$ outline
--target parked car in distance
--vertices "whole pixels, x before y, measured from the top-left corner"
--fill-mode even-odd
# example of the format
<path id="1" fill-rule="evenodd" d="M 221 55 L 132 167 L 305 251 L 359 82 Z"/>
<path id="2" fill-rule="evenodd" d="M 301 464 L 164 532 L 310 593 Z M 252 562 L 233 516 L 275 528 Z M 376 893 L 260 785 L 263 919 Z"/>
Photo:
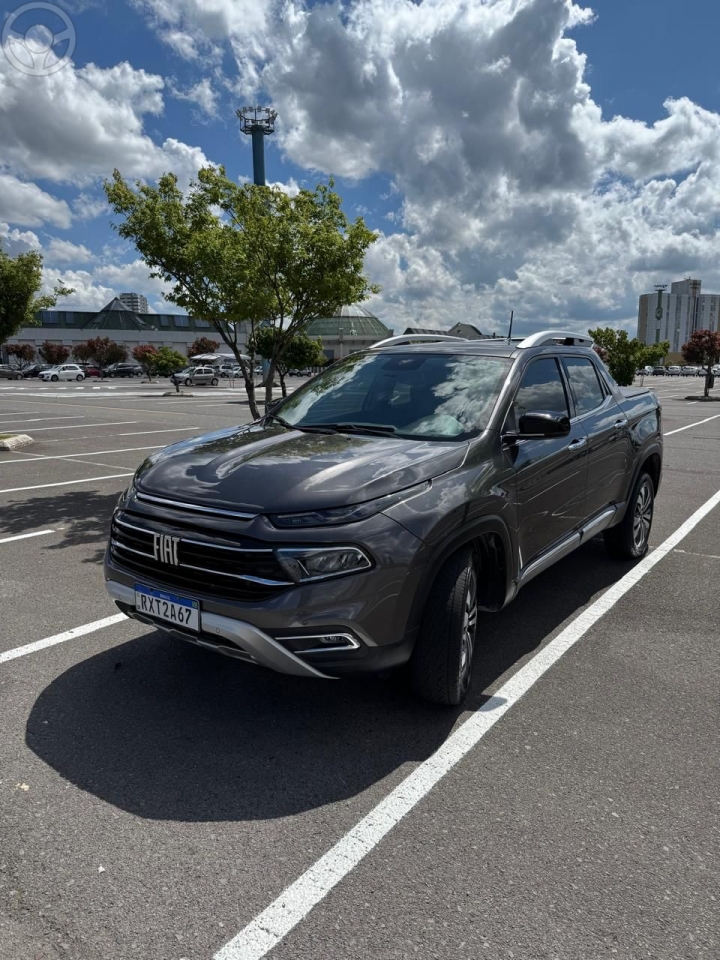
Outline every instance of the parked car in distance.
<path id="1" fill-rule="evenodd" d="M 429 337 L 427 343 L 396 336 L 344 359 L 277 403 L 259 420 L 175 444 L 146 458 L 116 507 L 105 563 L 106 590 L 124 613 L 188 641 L 233 657 L 297 676 L 328 678 L 383 671 L 407 664 L 416 694 L 435 703 L 456 705 L 469 688 L 480 612 L 499 612 L 532 579 L 602 531 L 611 557 L 636 560 L 646 554 L 661 474 L 663 443 L 659 402 L 648 387 L 618 388 L 585 336 L 548 330 L 518 342 Z M 562 588 L 562 579 L 549 579 L 544 586 L 552 595 Z"/>
<path id="2" fill-rule="evenodd" d="M 652 368 L 652 375 L 657 376 L 662 376 L 666 375 L 666 367 L 659 365 L 661 366 L 656 366 Z"/>
<path id="3" fill-rule="evenodd" d="M 8 364 L 0 364 L 0 379 L 17 380 L 23 380 L 23 373 L 17 368 Z"/>
<path id="4" fill-rule="evenodd" d="M 81 381 L 85 379 L 85 374 L 79 364 L 75 363 L 67 363 L 48 368 L 40 373 L 40 379 L 46 382 L 51 381 L 53 382 L 65 380 L 72 380 Z"/>
<path id="5" fill-rule="evenodd" d="M 189 367 L 172 375 L 170 378 L 174 384 L 181 384 L 189 386 L 200 385 L 208 385 L 217 386 L 218 382 L 217 372 L 214 368 L 207 366 L 198 366 L 194 367 Z"/>
<path id="6" fill-rule="evenodd" d="M 681 368 L 681 376 L 697 376 L 701 372 L 699 367 L 694 366 L 690 365 L 686 365 Z"/>
<path id="7" fill-rule="evenodd" d="M 43 370 L 48 369 L 52 365 L 48 364 L 43 364 L 33 363 L 21 369 L 22 378 L 33 378 L 38 376 Z"/>
<path id="8" fill-rule="evenodd" d="M 93 364 L 87 363 L 81 363 L 79 364 L 82 368 L 87 378 L 88 377 L 101 377 L 101 369 L 97 366 Z"/>
<path id="9" fill-rule="evenodd" d="M 129 362 L 121 362 L 111 365 L 104 369 L 104 375 L 111 378 L 116 377 L 131 377 L 135 376 L 139 377 L 143 375 L 142 367 L 138 364 Z"/>
<path id="10" fill-rule="evenodd" d="M 672 365 L 667 368 L 667 375 L 672 376 L 682 376 L 682 368 L 678 365 Z"/>

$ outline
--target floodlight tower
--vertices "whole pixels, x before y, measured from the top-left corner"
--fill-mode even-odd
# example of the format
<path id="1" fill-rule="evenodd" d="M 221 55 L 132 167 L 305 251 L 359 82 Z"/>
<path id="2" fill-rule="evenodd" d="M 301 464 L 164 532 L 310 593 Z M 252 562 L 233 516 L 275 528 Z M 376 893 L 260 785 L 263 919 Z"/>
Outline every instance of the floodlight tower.
<path id="1" fill-rule="evenodd" d="M 248 106 L 237 110 L 236 114 L 240 122 L 242 132 L 252 136 L 253 170 L 255 184 L 264 186 L 266 182 L 265 175 L 264 138 L 273 133 L 277 112 L 271 108 L 258 106 Z"/>

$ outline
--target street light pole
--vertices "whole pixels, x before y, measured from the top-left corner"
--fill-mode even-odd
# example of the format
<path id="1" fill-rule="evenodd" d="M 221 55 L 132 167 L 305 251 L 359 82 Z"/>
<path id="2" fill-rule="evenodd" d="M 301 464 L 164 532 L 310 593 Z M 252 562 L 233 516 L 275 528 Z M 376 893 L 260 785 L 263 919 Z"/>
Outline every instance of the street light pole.
<path id="1" fill-rule="evenodd" d="M 249 106 L 237 110 L 236 114 L 240 122 L 242 132 L 252 137 L 253 168 L 253 178 L 256 185 L 266 186 L 264 146 L 264 138 L 274 133 L 274 126 L 277 115 L 276 111 L 269 107 Z"/>

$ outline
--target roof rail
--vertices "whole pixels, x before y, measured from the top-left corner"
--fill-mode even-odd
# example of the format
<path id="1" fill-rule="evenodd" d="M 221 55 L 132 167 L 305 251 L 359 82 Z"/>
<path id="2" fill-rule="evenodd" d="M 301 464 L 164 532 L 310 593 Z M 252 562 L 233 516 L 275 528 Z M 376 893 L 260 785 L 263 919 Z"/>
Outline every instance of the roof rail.
<path id="1" fill-rule="evenodd" d="M 547 345 L 578 346 L 593 347 L 594 341 L 589 337 L 571 332 L 557 331 L 543 331 L 534 334 L 524 339 L 518 344 L 518 348 L 522 349 Z"/>
<path id="2" fill-rule="evenodd" d="M 465 342 L 466 338 L 444 335 L 416 334 L 418 335 L 403 335 L 391 337 L 378 342 L 372 345 L 369 349 L 375 349 L 386 346 L 396 346 L 420 342 L 439 342 L 454 341 Z"/>

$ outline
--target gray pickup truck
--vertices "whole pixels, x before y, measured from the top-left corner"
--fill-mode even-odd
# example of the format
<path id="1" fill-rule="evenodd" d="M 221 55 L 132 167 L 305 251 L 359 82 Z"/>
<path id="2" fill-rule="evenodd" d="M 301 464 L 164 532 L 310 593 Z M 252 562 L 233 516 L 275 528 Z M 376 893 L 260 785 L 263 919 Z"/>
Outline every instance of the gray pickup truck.
<path id="1" fill-rule="evenodd" d="M 601 532 L 611 556 L 631 560 L 646 554 L 662 467 L 661 409 L 648 389 L 620 389 L 585 337 L 550 331 L 520 341 L 392 338 L 333 365 L 278 404 L 259 421 L 173 444 L 145 460 L 117 505 L 105 561 L 106 589 L 122 611 L 175 636 L 239 659 L 295 675 L 330 678 L 407 666 L 415 692 L 434 703 L 460 704 L 470 683 L 480 612 L 501 611 L 527 582 Z"/>

